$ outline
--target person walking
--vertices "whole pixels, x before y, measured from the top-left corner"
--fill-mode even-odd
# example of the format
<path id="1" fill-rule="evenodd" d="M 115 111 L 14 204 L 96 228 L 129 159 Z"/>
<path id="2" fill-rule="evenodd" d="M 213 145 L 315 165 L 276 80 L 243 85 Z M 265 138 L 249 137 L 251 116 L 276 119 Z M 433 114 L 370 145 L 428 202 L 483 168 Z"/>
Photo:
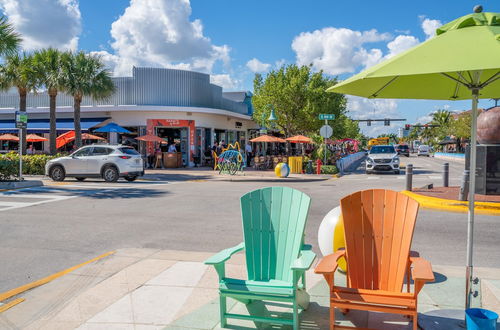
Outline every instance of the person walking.
<path id="1" fill-rule="evenodd" d="M 245 146 L 246 158 L 247 167 L 250 167 L 251 159 L 253 155 L 253 151 L 250 142 L 247 142 Z"/>

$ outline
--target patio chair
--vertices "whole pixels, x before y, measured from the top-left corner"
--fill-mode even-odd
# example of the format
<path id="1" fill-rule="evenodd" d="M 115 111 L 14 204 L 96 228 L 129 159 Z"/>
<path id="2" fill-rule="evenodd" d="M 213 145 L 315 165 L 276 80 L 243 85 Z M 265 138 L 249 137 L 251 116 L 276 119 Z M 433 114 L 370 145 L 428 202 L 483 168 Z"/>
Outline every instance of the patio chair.
<path id="1" fill-rule="evenodd" d="M 375 189 L 357 192 L 343 198 L 341 204 L 344 226 L 346 248 L 323 258 L 315 269 L 316 273 L 323 274 L 330 287 L 330 329 L 335 329 L 335 308 L 340 308 L 344 313 L 351 309 L 401 314 L 413 317 L 413 329 L 417 330 L 417 297 L 426 282 L 434 282 L 434 277 L 430 263 L 410 250 L 413 233 L 419 205 L 416 201 L 401 193 L 389 190 Z M 337 261 L 344 256 L 347 262 L 347 287 L 334 285 L 334 274 L 338 266 Z M 413 292 L 409 292 L 409 272 L 415 284 Z M 407 292 L 403 292 L 405 273 L 407 277 Z"/>
<path id="2" fill-rule="evenodd" d="M 227 318 L 250 320 L 258 322 L 292 325 L 294 330 L 299 329 L 299 308 L 306 310 L 309 304 L 309 296 L 306 291 L 305 273 L 311 266 L 315 259 L 315 255 L 311 250 L 311 246 L 303 244 L 304 230 L 311 198 L 297 190 L 286 187 L 270 187 L 253 191 L 241 197 L 241 208 L 243 224 L 244 242 L 236 246 L 222 251 L 205 261 L 205 264 L 214 265 L 219 276 L 220 310 L 221 326 L 225 328 Z M 293 318 L 280 318 L 267 315 L 245 315 L 228 313 L 226 309 L 226 302 L 227 296 L 246 304 L 256 301 L 269 301 L 291 303 Z M 235 253 L 245 249 L 248 280 L 229 278 L 225 276 L 225 262 Z"/>

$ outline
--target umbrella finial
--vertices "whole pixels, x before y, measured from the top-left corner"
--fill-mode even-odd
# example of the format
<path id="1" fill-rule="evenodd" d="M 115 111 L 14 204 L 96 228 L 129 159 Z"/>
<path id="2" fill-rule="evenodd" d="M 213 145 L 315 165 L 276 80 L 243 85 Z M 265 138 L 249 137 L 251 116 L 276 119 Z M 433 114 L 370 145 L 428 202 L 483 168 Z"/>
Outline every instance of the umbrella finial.
<path id="1" fill-rule="evenodd" d="M 475 5 L 473 9 L 474 13 L 480 13 L 484 10 L 483 9 L 482 5 Z"/>

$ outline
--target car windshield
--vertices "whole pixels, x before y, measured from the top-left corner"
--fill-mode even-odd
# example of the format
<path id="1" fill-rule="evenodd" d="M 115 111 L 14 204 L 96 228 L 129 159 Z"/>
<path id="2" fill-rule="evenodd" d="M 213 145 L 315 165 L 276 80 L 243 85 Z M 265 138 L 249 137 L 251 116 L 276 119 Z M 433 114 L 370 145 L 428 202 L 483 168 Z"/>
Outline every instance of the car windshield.
<path id="1" fill-rule="evenodd" d="M 395 150 L 393 146 L 375 146 L 371 148 L 370 153 L 371 154 L 380 154 L 384 153 L 391 154 L 395 153 Z"/>
<path id="2" fill-rule="evenodd" d="M 404 149 L 402 150 L 407 149 L 410 148 L 406 145 L 402 145 L 398 147 L 400 148 L 398 149 Z"/>
<path id="3" fill-rule="evenodd" d="M 134 148 L 128 147 L 123 147 L 118 149 L 120 150 L 120 151 L 125 154 L 132 155 L 140 155 Z"/>

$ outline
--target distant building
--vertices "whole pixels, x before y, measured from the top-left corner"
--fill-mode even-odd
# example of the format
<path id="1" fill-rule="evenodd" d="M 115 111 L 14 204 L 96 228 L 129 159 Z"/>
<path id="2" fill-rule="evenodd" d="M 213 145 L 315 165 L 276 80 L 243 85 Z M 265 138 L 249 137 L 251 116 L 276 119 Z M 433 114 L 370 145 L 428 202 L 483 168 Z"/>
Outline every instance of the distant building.
<path id="1" fill-rule="evenodd" d="M 408 137 L 410 130 L 407 130 L 403 127 L 402 127 L 398 129 L 398 138 L 403 138 Z"/>
<path id="2" fill-rule="evenodd" d="M 202 73 L 173 69 L 134 67 L 131 77 L 119 77 L 113 78 L 117 90 L 108 100 L 96 102 L 87 97 L 83 99 L 81 110 L 81 125 L 83 131 L 91 131 L 112 121 L 134 133 L 129 135 L 118 135 L 111 133 L 109 137 L 112 143 L 133 143 L 142 153 L 146 153 L 146 143 L 137 143 L 134 137 L 148 133 L 156 134 L 170 143 L 176 142 L 183 155 L 183 164 L 192 166 L 195 160 L 198 164 L 214 143 L 224 140 L 226 144 L 238 141 L 243 147 L 249 136 L 249 131 L 258 127 L 252 120 L 253 109 L 251 99 L 253 94 L 247 91 L 223 93 L 222 87 L 210 83 L 210 75 Z M 35 94 L 29 94 L 27 99 L 28 125 L 28 132 L 49 135 L 49 98 L 46 92 Z M 20 102 L 16 91 L 0 93 L 0 133 L 15 132 L 14 112 Z M 71 96 L 60 93 L 57 98 L 57 126 L 59 134 L 74 129 L 73 119 L 73 100 Z M 48 143 L 44 143 L 43 149 L 48 150 Z"/>

